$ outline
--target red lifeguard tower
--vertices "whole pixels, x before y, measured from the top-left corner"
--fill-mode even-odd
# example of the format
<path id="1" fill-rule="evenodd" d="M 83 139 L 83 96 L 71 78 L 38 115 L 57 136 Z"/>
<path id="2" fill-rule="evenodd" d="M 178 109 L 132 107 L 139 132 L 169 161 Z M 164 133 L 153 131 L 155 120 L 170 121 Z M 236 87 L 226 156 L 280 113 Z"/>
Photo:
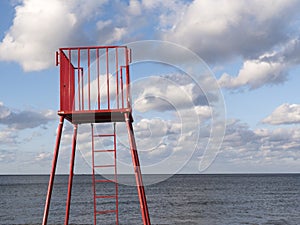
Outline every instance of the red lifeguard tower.
<path id="1" fill-rule="evenodd" d="M 125 122 L 126 124 L 135 177 L 143 223 L 145 225 L 151 225 L 150 220 L 139 161 L 134 135 L 132 123 L 133 122 L 132 113 L 130 91 L 130 85 L 129 64 L 131 60 L 131 51 L 125 46 L 100 46 L 96 47 L 83 47 L 61 48 L 56 53 L 56 66 L 60 65 L 60 109 L 58 113 L 60 120 L 58 127 L 51 172 L 49 182 L 43 218 L 43 225 L 47 224 L 49 209 L 61 138 L 63 125 L 65 119 L 72 123 L 74 127 L 72 143 L 72 148 L 66 205 L 65 219 L 64 224 L 69 224 L 69 217 L 73 176 L 77 134 L 77 128 L 79 124 L 90 123 L 91 127 L 93 189 L 94 191 L 94 224 L 97 224 L 97 215 L 110 214 L 115 214 L 115 220 L 118 225 L 118 191 L 116 150 L 116 131 L 115 122 Z M 96 184 L 106 183 L 110 182 L 115 184 L 115 193 L 112 195 L 98 195 L 96 189 Z M 95 146 L 95 138 L 111 137 L 113 141 L 113 145 L 112 149 L 97 149 Z M 95 133 L 94 125 L 98 123 L 109 123 L 113 124 L 113 132 L 108 134 L 101 134 Z M 113 179 L 97 179 L 95 170 L 98 168 L 112 168 L 114 174 Z M 102 153 L 111 153 L 114 160 L 112 164 L 96 165 L 96 155 Z M 97 209 L 97 199 L 108 199 L 115 199 L 115 209 Z"/>

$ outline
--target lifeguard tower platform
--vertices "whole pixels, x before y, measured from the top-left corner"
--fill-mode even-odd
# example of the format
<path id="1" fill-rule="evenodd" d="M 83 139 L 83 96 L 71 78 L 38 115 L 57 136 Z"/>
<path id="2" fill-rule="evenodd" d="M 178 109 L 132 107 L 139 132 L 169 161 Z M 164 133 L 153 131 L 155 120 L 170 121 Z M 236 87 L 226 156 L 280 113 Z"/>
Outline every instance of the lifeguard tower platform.
<path id="1" fill-rule="evenodd" d="M 49 182 L 42 225 L 46 225 L 48 217 L 58 156 L 64 121 L 65 119 L 72 123 L 74 127 L 72 142 L 72 151 L 70 159 L 70 168 L 68 184 L 68 190 L 66 202 L 65 225 L 69 224 L 70 209 L 75 157 L 78 125 L 87 123 L 91 124 L 92 177 L 93 177 L 94 224 L 97 224 L 98 216 L 106 214 L 115 214 L 115 220 L 117 225 L 119 223 L 117 165 L 117 145 L 116 122 L 122 122 L 126 123 L 131 154 L 143 223 L 145 225 L 151 225 L 150 220 L 137 150 L 132 123 L 133 122 L 131 105 L 129 64 L 131 60 L 131 51 L 125 46 L 98 46 L 94 47 L 83 47 L 61 48 L 56 53 L 56 65 L 60 67 L 60 108 L 58 112 L 60 119 L 58 127 L 51 172 Z M 95 138 L 111 137 L 113 142 L 113 149 L 97 149 L 95 146 Z M 96 186 L 108 182 L 113 183 L 115 192 L 111 195 L 101 195 L 97 193 Z M 114 174 L 113 179 L 97 179 L 96 174 L 97 168 L 111 168 Z M 115 209 L 97 209 L 97 199 L 115 199 Z M 112 133 L 96 133 L 94 125 L 98 123 L 111 123 L 113 128 Z M 100 165 L 96 163 L 96 158 L 103 153 L 112 153 L 113 163 Z"/>

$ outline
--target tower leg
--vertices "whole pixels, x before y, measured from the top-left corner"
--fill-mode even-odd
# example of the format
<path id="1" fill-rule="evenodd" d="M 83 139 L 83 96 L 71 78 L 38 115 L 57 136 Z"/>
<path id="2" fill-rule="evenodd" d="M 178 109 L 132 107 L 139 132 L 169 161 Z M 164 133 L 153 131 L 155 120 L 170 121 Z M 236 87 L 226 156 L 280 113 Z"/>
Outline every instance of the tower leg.
<path id="1" fill-rule="evenodd" d="M 146 225 L 151 225 L 149 214 L 148 210 L 146 197 L 143 184 L 139 161 L 136 144 L 132 125 L 132 121 L 130 120 L 129 113 L 125 113 L 125 119 L 128 132 L 129 141 L 133 164 L 135 175 L 136 180 L 137 188 L 140 204 L 140 206 L 142 214 L 143 224 Z"/>
<path id="2" fill-rule="evenodd" d="M 65 224 L 66 225 L 68 225 L 69 221 L 69 215 L 70 209 L 71 197 L 72 187 L 74 171 L 75 153 L 76 148 L 77 130 L 78 125 L 76 124 L 75 123 L 74 128 L 72 144 L 72 149 L 70 165 L 69 181 L 68 184 L 68 192 L 66 206 Z"/>
<path id="3" fill-rule="evenodd" d="M 53 188 L 53 184 L 55 175 L 56 168 L 58 156 L 60 143 L 62 131 L 63 126 L 64 118 L 63 116 L 60 116 L 60 121 L 58 127 L 58 131 L 56 139 L 56 143 L 55 147 L 54 152 L 52 163 L 52 167 L 49 180 L 47 195 L 44 211 L 43 220 L 42 225 L 46 225 L 47 223 L 48 216 L 51 198 Z"/>

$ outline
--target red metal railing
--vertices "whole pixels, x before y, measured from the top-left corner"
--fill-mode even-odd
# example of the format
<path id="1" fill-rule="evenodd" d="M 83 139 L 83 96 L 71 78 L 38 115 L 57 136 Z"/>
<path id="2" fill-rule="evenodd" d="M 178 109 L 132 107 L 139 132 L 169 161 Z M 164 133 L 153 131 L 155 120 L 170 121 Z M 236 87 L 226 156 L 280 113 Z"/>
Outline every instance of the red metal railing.
<path id="1" fill-rule="evenodd" d="M 75 111 L 121 111 L 126 109 L 130 109 L 130 89 L 129 85 L 130 81 L 129 72 L 129 65 L 131 58 L 131 51 L 125 46 L 99 46 L 97 47 L 86 47 L 60 48 L 56 55 L 56 65 L 60 65 L 60 112 L 67 113 L 71 113 Z"/>

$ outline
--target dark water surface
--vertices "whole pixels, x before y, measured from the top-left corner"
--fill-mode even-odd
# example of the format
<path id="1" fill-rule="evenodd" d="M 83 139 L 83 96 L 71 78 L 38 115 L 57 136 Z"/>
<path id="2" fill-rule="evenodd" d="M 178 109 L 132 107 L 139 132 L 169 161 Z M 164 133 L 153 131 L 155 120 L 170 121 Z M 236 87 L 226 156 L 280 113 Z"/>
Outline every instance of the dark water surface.
<path id="1" fill-rule="evenodd" d="M 293 225 L 300 225 L 300 174 L 272 174 L 268 175 L 176 175 L 165 181 L 145 187 L 152 224 L 223 225 L 248 224 L 282 225 L 286 224 Z M 25 176 L 0 176 L 0 224 L 41 224 L 49 176 Z M 70 224 L 93 224 L 93 204 L 91 175 L 75 175 L 74 180 L 70 218 Z M 120 224 L 142 224 L 136 188 L 132 186 L 119 185 L 119 216 Z M 56 176 L 51 204 L 48 224 L 63 224 L 64 218 L 68 176 Z M 101 216 L 98 224 L 114 224 L 107 217 L 101 222 Z M 105 207 L 113 207 L 113 201 L 105 203 Z M 147 175 L 144 179 L 153 179 L 153 175 Z M 103 191 L 108 187 L 103 186 Z"/>

